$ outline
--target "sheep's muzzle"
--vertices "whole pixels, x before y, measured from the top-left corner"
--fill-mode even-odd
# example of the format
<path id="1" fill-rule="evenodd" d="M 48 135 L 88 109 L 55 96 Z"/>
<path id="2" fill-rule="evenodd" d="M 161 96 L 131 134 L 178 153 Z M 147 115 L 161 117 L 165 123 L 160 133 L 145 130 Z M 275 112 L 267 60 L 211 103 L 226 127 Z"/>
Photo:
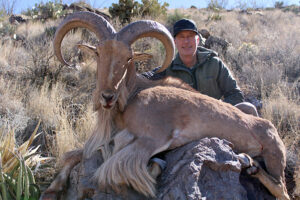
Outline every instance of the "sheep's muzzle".
<path id="1" fill-rule="evenodd" d="M 110 108 L 114 107 L 115 104 L 117 100 L 117 95 L 113 93 L 109 92 L 102 92 L 101 94 L 100 101 L 103 107 L 103 108 L 108 109 L 112 109 Z"/>

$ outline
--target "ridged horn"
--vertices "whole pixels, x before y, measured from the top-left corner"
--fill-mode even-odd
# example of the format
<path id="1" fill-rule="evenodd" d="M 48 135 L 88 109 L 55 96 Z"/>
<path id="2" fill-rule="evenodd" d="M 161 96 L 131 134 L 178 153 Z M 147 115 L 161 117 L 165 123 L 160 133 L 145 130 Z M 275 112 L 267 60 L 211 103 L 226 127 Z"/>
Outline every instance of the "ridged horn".
<path id="1" fill-rule="evenodd" d="M 157 72 L 157 73 L 162 71 L 168 67 L 172 61 L 173 58 L 175 54 L 175 47 L 172 35 L 170 33 L 167 29 L 166 27 L 159 23 L 151 20 L 142 20 L 140 21 L 134 22 L 126 26 L 120 30 L 117 34 L 117 40 L 122 41 L 130 46 L 132 43 L 141 38 L 146 37 L 153 37 L 161 41 L 163 44 L 165 48 L 166 52 L 166 56 L 162 66 Z"/>
<path id="2" fill-rule="evenodd" d="M 61 52 L 61 43 L 64 37 L 71 29 L 76 28 L 85 28 L 92 32 L 94 32 L 99 40 L 103 40 L 113 38 L 116 32 L 115 30 L 107 20 L 101 16 L 91 12 L 78 12 L 68 16 L 58 27 L 54 37 L 54 43 L 53 41 L 54 50 L 54 54 L 58 57 L 59 61 L 66 65 L 69 65 L 64 59 Z"/>

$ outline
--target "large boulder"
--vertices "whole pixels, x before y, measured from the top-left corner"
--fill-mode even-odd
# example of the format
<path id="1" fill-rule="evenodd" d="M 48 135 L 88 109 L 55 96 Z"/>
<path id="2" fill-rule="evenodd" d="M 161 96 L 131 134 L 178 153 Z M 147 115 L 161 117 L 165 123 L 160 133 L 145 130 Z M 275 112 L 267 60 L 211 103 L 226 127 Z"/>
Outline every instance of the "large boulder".
<path id="1" fill-rule="evenodd" d="M 198 199 L 215 200 L 220 199 L 227 200 L 244 200 L 248 199 L 263 200 L 275 200 L 263 186 L 255 179 L 250 177 L 244 173 L 238 160 L 237 155 L 233 151 L 229 142 L 225 140 L 221 140 L 217 138 L 204 138 L 204 139 L 190 143 L 181 147 L 168 152 L 161 156 L 167 162 L 167 166 L 157 180 L 157 197 L 154 199 L 161 200 L 175 200 Z M 147 198 L 129 188 L 120 188 L 120 193 L 116 193 L 108 188 L 100 190 L 93 181 L 92 176 L 96 169 L 100 166 L 103 161 L 100 153 L 95 153 L 90 159 L 84 160 L 73 169 L 71 173 L 69 187 L 67 191 L 61 199 L 77 199 L 78 197 L 96 200 L 104 199 L 117 200 L 139 200 L 152 199 L 154 198 Z"/>

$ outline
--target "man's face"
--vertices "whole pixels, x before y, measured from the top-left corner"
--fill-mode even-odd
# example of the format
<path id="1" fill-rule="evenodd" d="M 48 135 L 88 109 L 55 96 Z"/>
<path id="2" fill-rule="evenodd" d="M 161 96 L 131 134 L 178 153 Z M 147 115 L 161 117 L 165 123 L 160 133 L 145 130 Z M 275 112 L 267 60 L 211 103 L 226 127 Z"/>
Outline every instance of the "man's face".
<path id="1" fill-rule="evenodd" d="M 180 31 L 176 36 L 174 40 L 175 44 L 176 47 L 181 57 L 182 56 L 193 56 L 196 54 L 197 46 L 199 42 L 199 37 L 195 32 L 188 30 L 183 30 L 185 31 Z"/>

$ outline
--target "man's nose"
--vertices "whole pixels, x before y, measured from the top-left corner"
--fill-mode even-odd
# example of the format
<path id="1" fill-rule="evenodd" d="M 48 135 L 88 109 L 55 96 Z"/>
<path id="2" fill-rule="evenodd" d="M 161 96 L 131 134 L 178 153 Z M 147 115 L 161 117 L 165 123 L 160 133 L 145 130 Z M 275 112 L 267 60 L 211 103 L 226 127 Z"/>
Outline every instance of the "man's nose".
<path id="1" fill-rule="evenodd" d="M 185 39 L 184 37 L 184 42 L 189 42 L 189 38 L 187 36 Z"/>

